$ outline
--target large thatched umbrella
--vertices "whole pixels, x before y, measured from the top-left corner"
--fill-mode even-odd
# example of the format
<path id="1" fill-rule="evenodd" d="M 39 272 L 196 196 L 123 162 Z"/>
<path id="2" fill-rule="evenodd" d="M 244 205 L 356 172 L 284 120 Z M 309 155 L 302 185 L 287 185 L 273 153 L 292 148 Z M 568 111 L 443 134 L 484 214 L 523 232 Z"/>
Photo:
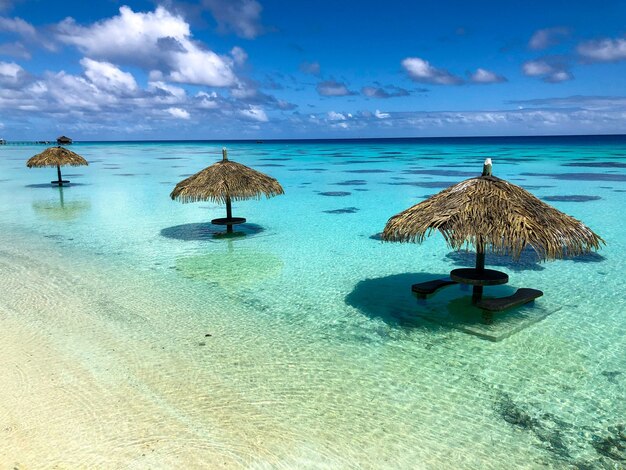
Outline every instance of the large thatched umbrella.
<path id="1" fill-rule="evenodd" d="M 542 260 L 574 256 L 598 249 L 604 241 L 583 223 L 543 202 L 524 189 L 491 175 L 491 159 L 486 159 L 482 176 L 471 178 L 454 185 L 390 218 L 382 235 L 384 241 L 415 242 L 420 243 L 435 230 L 439 230 L 451 248 L 458 250 L 465 246 L 473 245 L 476 249 L 476 273 L 484 272 L 485 251 L 510 255 L 517 260 L 526 246 L 531 246 Z M 482 286 L 474 285 L 473 302 L 480 301 L 482 294 Z"/>
<path id="2" fill-rule="evenodd" d="M 57 167 L 57 172 L 58 180 L 50 183 L 62 186 L 70 181 L 62 179 L 60 167 L 63 166 L 85 166 L 89 164 L 83 157 L 63 147 L 59 146 L 49 148 L 38 154 L 30 158 L 27 162 L 27 168 L 40 167 Z"/>
<path id="3" fill-rule="evenodd" d="M 227 225 L 227 233 L 232 233 L 234 224 L 245 223 L 245 218 L 232 218 L 231 200 L 260 199 L 263 194 L 268 198 L 278 195 L 284 194 L 284 190 L 276 179 L 241 164 L 228 160 L 226 148 L 222 150 L 223 159 L 178 183 L 169 196 L 184 203 L 209 200 L 218 203 L 225 203 L 227 217 L 212 220 L 212 224 Z"/>

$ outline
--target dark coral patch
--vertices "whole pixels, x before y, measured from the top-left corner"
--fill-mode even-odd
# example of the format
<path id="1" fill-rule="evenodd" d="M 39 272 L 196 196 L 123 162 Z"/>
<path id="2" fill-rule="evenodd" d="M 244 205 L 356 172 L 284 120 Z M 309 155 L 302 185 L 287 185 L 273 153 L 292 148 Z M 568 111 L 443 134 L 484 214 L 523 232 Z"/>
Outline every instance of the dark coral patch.
<path id="1" fill-rule="evenodd" d="M 547 201 L 568 202 L 582 202 L 593 201 L 603 199 L 599 196 L 575 195 L 557 195 L 553 196 L 546 196 L 542 198 Z"/>
<path id="2" fill-rule="evenodd" d="M 575 162 L 571 163 L 565 163 L 561 166 L 572 167 L 577 167 L 600 168 L 626 168 L 626 163 L 616 162 Z"/>
<path id="3" fill-rule="evenodd" d="M 542 176 L 560 180 L 577 181 L 626 181 L 626 174 L 591 173 L 563 173 L 557 174 L 535 173 L 521 173 L 525 176 Z"/>
<path id="4" fill-rule="evenodd" d="M 343 214 L 356 213 L 359 209 L 355 207 L 347 207 L 345 208 L 333 210 L 327 210 L 323 211 L 324 213 L 333 214 Z"/>
<path id="5" fill-rule="evenodd" d="M 479 176 L 478 172 L 472 171 L 444 170 L 428 169 L 423 170 L 418 169 L 414 170 L 406 170 L 402 172 L 405 174 L 420 174 L 424 175 L 445 176 L 451 176 L 468 177 Z"/>
<path id="6" fill-rule="evenodd" d="M 444 181 L 429 181 L 425 182 L 397 182 L 385 183 L 389 185 L 402 186 L 412 186 L 426 188 L 446 188 L 454 184 L 454 182 Z"/>
<path id="7" fill-rule="evenodd" d="M 345 181 L 334 183 L 335 185 L 346 186 L 355 186 L 366 185 L 368 181 L 364 180 L 348 180 L 346 181 Z"/>
<path id="8" fill-rule="evenodd" d="M 320 192 L 319 194 L 323 196 L 332 196 L 337 197 L 348 196 L 352 194 L 350 192 L 338 191 L 331 191 L 329 192 Z"/>

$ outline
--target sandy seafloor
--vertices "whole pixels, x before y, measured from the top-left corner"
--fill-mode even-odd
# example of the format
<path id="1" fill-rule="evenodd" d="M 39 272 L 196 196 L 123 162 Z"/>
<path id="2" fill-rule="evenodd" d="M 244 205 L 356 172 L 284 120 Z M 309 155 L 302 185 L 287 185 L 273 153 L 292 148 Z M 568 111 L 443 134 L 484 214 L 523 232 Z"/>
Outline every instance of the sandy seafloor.
<path id="1" fill-rule="evenodd" d="M 60 191 L 47 183 L 56 176 L 53 169 L 26 169 L 25 161 L 43 146 L 0 146 L 0 468 L 425 468 L 623 468 L 626 463 L 626 341 L 624 257 L 626 246 L 626 138 L 594 139 L 535 139 L 229 144 L 231 158 L 277 177 L 287 194 L 270 200 L 235 203 L 234 214 L 248 218 L 247 236 L 233 240 L 213 239 L 209 220 L 223 216 L 223 208 L 213 203 L 180 204 L 167 197 L 176 182 L 218 159 L 222 143 L 83 143 L 71 147 L 91 162 L 89 167 L 63 169 L 73 185 Z M 548 309 L 552 314 L 495 343 L 419 317 L 424 305 L 411 296 L 410 284 L 472 263 L 472 254 L 452 254 L 439 235 L 421 245 L 381 243 L 376 237 L 389 217 L 447 186 L 479 172 L 486 155 L 494 159 L 494 174 L 523 186 L 596 230 L 608 243 L 596 256 L 538 264 L 529 253 L 518 263 L 487 256 L 487 264 L 510 274 L 510 287 L 535 287 L 545 291 L 534 307 Z M 470 293 L 455 287 L 433 305 L 444 309 L 450 295 L 458 308 Z M 500 327 L 509 329 L 518 321 L 514 313 Z"/>

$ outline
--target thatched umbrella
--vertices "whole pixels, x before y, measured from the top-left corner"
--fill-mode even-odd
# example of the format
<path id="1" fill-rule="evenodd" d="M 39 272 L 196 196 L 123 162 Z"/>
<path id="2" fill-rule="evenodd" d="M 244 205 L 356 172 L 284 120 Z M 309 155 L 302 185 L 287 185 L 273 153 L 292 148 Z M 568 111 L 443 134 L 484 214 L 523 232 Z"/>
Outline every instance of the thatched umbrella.
<path id="1" fill-rule="evenodd" d="M 49 148 L 38 154 L 30 158 L 27 162 L 27 168 L 40 167 L 56 167 L 57 169 L 58 180 L 50 183 L 61 186 L 65 183 L 70 183 L 66 180 L 62 180 L 60 166 L 85 166 L 89 164 L 83 157 L 65 148 L 59 146 Z"/>
<path id="2" fill-rule="evenodd" d="M 63 135 L 57 138 L 57 144 L 61 145 L 65 145 L 72 144 L 72 139 L 66 136 Z"/>
<path id="3" fill-rule="evenodd" d="M 450 187 L 390 218 L 382 234 L 382 239 L 386 241 L 413 242 L 421 243 L 426 237 L 436 230 L 440 231 L 451 248 L 458 250 L 465 246 L 473 245 L 476 249 L 476 272 L 484 271 L 485 251 L 513 256 L 517 260 L 526 246 L 531 246 L 542 260 L 555 259 L 578 255 L 599 249 L 604 240 L 581 222 L 543 202 L 524 189 L 492 175 L 491 159 L 487 159 L 481 176 L 468 179 Z M 482 295 L 482 286 L 474 286 L 473 302 L 479 301 Z"/>
<path id="4" fill-rule="evenodd" d="M 232 233 L 234 224 L 245 223 L 245 218 L 232 218 L 231 200 L 260 199 L 263 194 L 268 198 L 278 195 L 284 194 L 284 190 L 276 179 L 241 164 L 228 160 L 227 151 L 224 147 L 222 151 L 223 158 L 222 160 L 189 177 L 178 183 L 169 196 L 173 199 L 178 200 L 184 203 L 209 200 L 218 203 L 226 203 L 226 218 L 213 219 L 212 224 L 227 225 L 227 233 Z"/>

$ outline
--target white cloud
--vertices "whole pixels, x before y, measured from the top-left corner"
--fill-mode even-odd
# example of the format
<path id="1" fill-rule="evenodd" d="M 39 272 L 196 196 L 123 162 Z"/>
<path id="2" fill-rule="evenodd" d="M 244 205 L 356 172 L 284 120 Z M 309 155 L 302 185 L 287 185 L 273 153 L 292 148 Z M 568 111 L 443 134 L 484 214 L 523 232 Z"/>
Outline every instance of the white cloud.
<path id="1" fill-rule="evenodd" d="M 239 111 L 239 114 L 245 118 L 255 121 L 262 122 L 268 122 L 269 119 L 265 112 L 261 107 L 257 106 L 251 106 L 247 109 L 243 109 Z"/>
<path id="2" fill-rule="evenodd" d="M 399 97 L 409 96 L 410 92 L 407 90 L 393 85 L 388 85 L 384 87 L 380 86 L 366 86 L 361 89 L 363 95 L 369 98 L 375 98 L 386 99 L 390 98 Z"/>
<path id="3" fill-rule="evenodd" d="M 327 113 L 328 119 L 331 121 L 342 121 L 347 119 L 346 116 L 347 115 L 333 111 L 331 111 Z"/>
<path id="4" fill-rule="evenodd" d="M 482 68 L 478 68 L 475 72 L 470 75 L 470 81 L 474 83 L 484 84 L 495 83 L 501 83 L 507 81 L 506 78 L 491 71 Z"/>
<path id="5" fill-rule="evenodd" d="M 525 75 L 535 77 L 541 77 L 545 82 L 552 83 L 557 83 L 573 79 L 572 75 L 566 68 L 564 64 L 553 64 L 543 60 L 526 61 L 522 66 L 522 70 Z"/>
<path id="6" fill-rule="evenodd" d="M 19 65 L 13 62 L 0 62 L 0 85 L 7 86 L 17 86 L 21 84 L 26 75 L 26 73 L 23 68 Z"/>
<path id="7" fill-rule="evenodd" d="M 203 5 L 210 10 L 218 25 L 218 29 L 222 32 L 233 32 L 239 36 L 249 39 L 252 39 L 263 33 L 263 28 L 260 22 L 260 18 L 262 7 L 256 0 L 203 0 Z"/>
<path id="8" fill-rule="evenodd" d="M 329 80 L 318 83 L 316 87 L 318 94 L 322 96 L 335 97 L 346 96 L 355 94 L 355 92 L 349 90 L 347 86 L 343 83 L 332 80 Z"/>
<path id="9" fill-rule="evenodd" d="M 31 58 L 31 54 L 21 42 L 17 41 L 16 42 L 6 43 L 0 44 L 0 55 L 10 56 L 29 60 Z"/>
<path id="10" fill-rule="evenodd" d="M 187 99 L 186 91 L 183 88 L 160 81 L 150 81 L 148 84 L 147 90 L 150 95 L 152 102 L 164 105 L 171 105 L 184 103 Z"/>
<path id="11" fill-rule="evenodd" d="M 428 61 L 415 57 L 409 57 L 404 59 L 401 63 L 403 67 L 411 78 L 415 81 L 424 83 L 428 83 L 444 85 L 456 85 L 460 84 L 464 81 L 460 78 L 451 74 L 446 70 L 433 67 Z"/>
<path id="12" fill-rule="evenodd" d="M 239 66 L 242 66 L 246 61 L 248 57 L 247 53 L 240 47 L 236 46 L 231 49 L 230 53 L 233 58 L 234 63 Z"/>
<path id="13" fill-rule="evenodd" d="M 99 62 L 88 58 L 84 58 L 79 62 L 85 68 L 85 74 L 99 89 L 109 91 L 117 94 L 132 93 L 136 92 L 138 88 L 137 84 L 132 74 L 124 72 L 112 64 L 107 62 Z"/>
<path id="14" fill-rule="evenodd" d="M 570 32 L 568 28 L 562 27 L 553 27 L 538 30 L 533 34 L 529 41 L 528 46 L 530 49 L 537 50 L 541 50 L 558 44 L 564 37 L 568 36 Z"/>
<path id="15" fill-rule="evenodd" d="M 23 68 L 19 65 L 13 62 L 9 63 L 5 62 L 0 62 L 0 75 L 6 78 L 15 79 L 17 78 L 19 74 L 23 72 Z"/>
<path id="16" fill-rule="evenodd" d="M 31 24 L 20 18 L 10 18 L 0 17 L 0 31 L 18 34 L 25 37 L 29 37 L 34 38 L 36 35 L 36 29 Z"/>
<path id="17" fill-rule="evenodd" d="M 606 39 L 583 42 L 577 48 L 578 53 L 583 57 L 589 60 L 595 61 L 608 62 L 626 60 L 626 38 L 619 38 L 617 39 Z"/>
<path id="18" fill-rule="evenodd" d="M 386 119 L 390 118 L 390 114 L 389 113 L 385 113 L 378 110 L 376 110 L 374 114 L 376 118 L 381 119 Z"/>
<path id="19" fill-rule="evenodd" d="M 186 120 L 190 119 L 190 115 L 189 112 L 181 108 L 175 107 L 171 107 L 166 110 L 166 112 L 175 118 L 180 119 Z"/>
<path id="20" fill-rule="evenodd" d="M 208 92 L 199 92 L 196 94 L 196 98 L 198 101 L 198 107 L 205 109 L 216 109 L 219 107 L 218 96 L 216 92 L 206 93 Z"/>
<path id="21" fill-rule="evenodd" d="M 92 59 L 100 59 L 108 61 L 136 65 L 148 70 L 157 70 L 162 72 L 167 79 L 176 82 L 221 87 L 227 87 L 236 84 L 237 80 L 231 65 L 232 60 L 218 55 L 214 52 L 206 49 L 192 39 L 189 24 L 181 17 L 173 14 L 162 7 L 157 7 L 155 11 L 146 13 L 136 12 L 124 5 L 119 11 L 120 15 L 85 26 L 78 25 L 72 18 L 68 18 L 57 25 L 57 39 L 63 43 L 73 45 Z"/>

